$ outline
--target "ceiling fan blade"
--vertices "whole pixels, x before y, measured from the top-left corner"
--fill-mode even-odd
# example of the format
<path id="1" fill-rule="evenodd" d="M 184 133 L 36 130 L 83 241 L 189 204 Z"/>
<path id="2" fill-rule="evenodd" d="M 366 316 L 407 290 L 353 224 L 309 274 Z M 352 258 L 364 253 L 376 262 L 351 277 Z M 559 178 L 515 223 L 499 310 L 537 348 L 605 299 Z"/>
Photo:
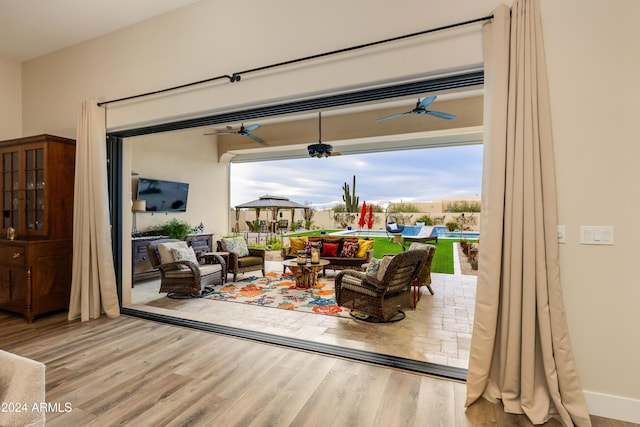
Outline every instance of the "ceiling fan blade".
<path id="1" fill-rule="evenodd" d="M 244 131 L 249 132 L 253 131 L 254 130 L 259 128 L 260 126 L 259 124 L 255 124 L 243 128 Z"/>
<path id="2" fill-rule="evenodd" d="M 430 104 L 434 102 L 437 97 L 435 96 L 428 96 L 430 97 L 426 97 L 420 102 L 419 102 L 416 108 L 419 109 L 426 109 Z"/>
<path id="3" fill-rule="evenodd" d="M 251 134 L 246 133 L 242 135 L 250 138 L 259 143 L 264 144 L 266 141 L 261 138 Z"/>
<path id="4" fill-rule="evenodd" d="M 435 111 L 431 111 L 429 110 L 425 113 L 439 118 L 446 119 L 450 120 L 456 118 L 456 116 L 451 114 Z"/>
<path id="5" fill-rule="evenodd" d="M 211 133 L 206 133 L 202 135 L 222 135 L 231 134 L 235 134 L 238 132 L 215 132 Z"/>
<path id="6" fill-rule="evenodd" d="M 404 112 L 406 113 L 402 113 L 396 114 L 378 119 L 377 119 L 373 122 L 379 122 L 394 118 L 402 116 L 409 114 L 411 114 L 411 112 Z"/>

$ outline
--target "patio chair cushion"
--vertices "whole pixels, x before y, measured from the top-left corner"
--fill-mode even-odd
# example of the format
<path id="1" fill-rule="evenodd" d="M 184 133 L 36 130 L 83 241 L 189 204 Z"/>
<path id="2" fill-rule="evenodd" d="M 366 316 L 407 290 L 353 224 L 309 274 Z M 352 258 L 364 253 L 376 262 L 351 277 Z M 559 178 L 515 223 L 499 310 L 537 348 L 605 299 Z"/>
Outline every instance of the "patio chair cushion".
<path id="1" fill-rule="evenodd" d="M 223 251 L 236 253 L 238 257 L 244 257 L 249 256 L 249 251 L 246 242 L 243 237 L 235 237 L 233 238 L 222 238 L 221 243 Z"/>
<path id="2" fill-rule="evenodd" d="M 185 249 L 185 250 L 189 248 L 186 242 L 182 241 L 177 242 L 173 242 L 161 243 L 158 246 L 158 251 L 160 255 L 160 260 L 161 264 L 166 264 L 174 262 L 176 260 L 172 251 L 174 249 Z"/>
<path id="3" fill-rule="evenodd" d="M 368 251 L 374 247 L 374 240 L 369 240 L 359 239 L 358 242 L 358 250 L 356 254 L 356 257 L 361 258 L 365 258 Z"/>
<path id="4" fill-rule="evenodd" d="M 393 258 L 393 256 L 390 256 L 386 255 L 381 259 L 380 264 L 377 273 L 377 278 L 380 282 L 383 279 L 387 269 Z"/>
<path id="5" fill-rule="evenodd" d="M 368 264 L 365 273 L 370 276 L 376 277 L 377 279 L 377 273 L 379 270 L 381 260 L 376 258 L 371 258 L 371 259 Z"/>
<path id="6" fill-rule="evenodd" d="M 187 269 L 181 270 L 170 270 L 165 273 L 167 278 L 188 278 L 193 277 L 193 273 L 189 269 L 185 267 Z M 199 266 L 201 276 L 205 276 L 222 270 L 222 266 L 219 264 L 204 264 Z"/>
<path id="7" fill-rule="evenodd" d="M 290 246 L 289 255 L 296 256 L 298 251 L 305 250 L 304 244 L 308 241 L 308 237 L 307 236 L 304 236 L 300 237 L 293 237 L 289 238 Z"/>
<path id="8" fill-rule="evenodd" d="M 189 261 L 198 264 L 198 260 L 192 247 L 185 248 L 171 248 L 171 252 L 175 261 Z M 180 265 L 179 268 L 181 270 L 190 270 L 186 265 Z"/>
<path id="9" fill-rule="evenodd" d="M 244 256 L 246 257 L 238 258 L 238 267 L 242 268 L 254 266 L 263 264 L 264 259 L 262 257 L 256 256 Z"/>

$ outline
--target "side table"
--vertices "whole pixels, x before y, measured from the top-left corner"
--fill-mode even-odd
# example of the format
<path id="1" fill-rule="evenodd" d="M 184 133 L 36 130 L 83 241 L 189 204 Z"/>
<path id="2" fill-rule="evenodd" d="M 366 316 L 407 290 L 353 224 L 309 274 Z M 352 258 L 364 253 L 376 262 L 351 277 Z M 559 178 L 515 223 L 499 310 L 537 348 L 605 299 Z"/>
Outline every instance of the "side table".
<path id="1" fill-rule="evenodd" d="M 229 258 L 229 252 L 204 252 L 200 254 L 200 257 L 204 259 L 205 264 L 212 264 L 219 263 L 221 257 L 224 263 L 223 268 L 223 275 L 222 273 L 223 280 L 223 284 L 227 282 L 227 277 Z"/>
<path id="2" fill-rule="evenodd" d="M 291 259 L 283 262 L 283 265 L 289 268 L 292 272 L 296 281 L 296 287 L 305 289 L 314 287 L 317 282 L 318 273 L 323 270 L 324 266 L 329 265 L 330 261 L 322 259 L 316 264 L 309 263 L 301 265 L 297 263 L 297 259 Z"/>

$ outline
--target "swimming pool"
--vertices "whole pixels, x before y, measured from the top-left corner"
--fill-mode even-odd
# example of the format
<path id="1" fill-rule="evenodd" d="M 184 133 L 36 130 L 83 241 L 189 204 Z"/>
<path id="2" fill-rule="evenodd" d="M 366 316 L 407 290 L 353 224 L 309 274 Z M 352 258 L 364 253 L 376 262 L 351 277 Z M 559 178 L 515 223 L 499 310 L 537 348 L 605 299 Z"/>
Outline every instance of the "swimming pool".
<path id="1" fill-rule="evenodd" d="M 442 238 L 475 239 L 479 239 L 479 232 L 471 231 L 467 231 L 451 232 L 447 231 L 446 226 L 434 226 L 432 231 L 433 235 L 437 236 L 438 238 Z"/>
<path id="2" fill-rule="evenodd" d="M 451 232 L 447 231 L 445 226 L 405 226 L 403 232 L 400 234 L 404 237 L 428 237 L 432 235 L 440 238 L 475 239 L 479 239 L 479 232 L 468 231 L 456 232 Z M 359 229 L 357 230 L 348 230 L 331 233 L 333 235 L 371 237 L 387 237 L 388 235 L 386 230 L 373 229 Z"/>
<path id="3" fill-rule="evenodd" d="M 371 229 L 359 229 L 357 230 L 348 230 L 337 232 L 332 233 L 332 235 L 351 236 L 358 236 L 381 237 L 387 237 L 387 230 Z M 405 226 L 401 234 L 402 236 L 409 237 L 418 237 L 425 227 L 419 226 Z M 431 231 L 429 226 L 429 230 L 425 229 L 425 233 L 429 233 Z M 429 234 L 425 234 L 425 238 L 429 236 Z"/>

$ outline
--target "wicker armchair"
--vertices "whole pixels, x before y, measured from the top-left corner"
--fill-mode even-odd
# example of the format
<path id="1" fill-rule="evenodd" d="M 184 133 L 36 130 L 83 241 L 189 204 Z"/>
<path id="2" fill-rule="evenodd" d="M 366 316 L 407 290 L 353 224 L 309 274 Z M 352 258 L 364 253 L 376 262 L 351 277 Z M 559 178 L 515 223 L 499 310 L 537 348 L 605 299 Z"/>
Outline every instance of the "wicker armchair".
<path id="1" fill-rule="evenodd" d="M 427 257 L 418 275 L 414 281 L 414 308 L 420 299 L 420 286 L 426 286 L 431 294 L 431 295 L 435 294 L 431 286 L 432 281 L 431 278 L 431 269 L 432 261 L 436 251 L 436 246 L 430 244 L 416 243 L 415 242 L 410 245 L 408 250 L 427 250 Z"/>
<path id="2" fill-rule="evenodd" d="M 414 308 L 411 291 L 412 283 L 420 271 L 428 255 L 426 250 L 412 250 L 393 256 L 390 260 L 386 269 L 375 276 L 362 272 L 347 270 L 340 271 L 336 276 L 335 285 L 336 301 L 339 306 L 353 309 L 383 321 L 388 321 L 404 308 Z"/>
<path id="3" fill-rule="evenodd" d="M 249 255 L 244 257 L 239 257 L 237 253 L 229 252 L 228 263 L 227 268 L 229 273 L 233 273 L 233 281 L 235 282 L 238 274 L 251 271 L 261 270 L 264 277 L 265 275 L 265 262 L 266 250 L 258 248 L 248 248 Z M 220 252 L 227 252 L 223 247 L 221 241 L 217 241 L 217 250 Z"/>
<path id="4" fill-rule="evenodd" d="M 147 248 L 147 251 L 151 265 L 155 268 L 159 269 L 161 277 L 160 294 L 165 292 L 170 296 L 199 296 L 207 286 L 214 286 L 217 284 L 223 284 L 223 278 L 226 277 L 226 264 L 222 256 L 215 255 L 210 259 L 214 259 L 216 263 L 202 265 L 198 263 L 186 260 L 174 261 L 170 255 L 162 255 L 168 250 L 167 245 L 163 248 L 159 245 L 166 244 L 173 244 L 177 247 L 183 247 L 180 243 L 186 246 L 185 242 L 175 239 L 158 239 L 150 243 Z"/>

